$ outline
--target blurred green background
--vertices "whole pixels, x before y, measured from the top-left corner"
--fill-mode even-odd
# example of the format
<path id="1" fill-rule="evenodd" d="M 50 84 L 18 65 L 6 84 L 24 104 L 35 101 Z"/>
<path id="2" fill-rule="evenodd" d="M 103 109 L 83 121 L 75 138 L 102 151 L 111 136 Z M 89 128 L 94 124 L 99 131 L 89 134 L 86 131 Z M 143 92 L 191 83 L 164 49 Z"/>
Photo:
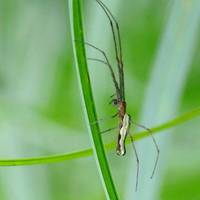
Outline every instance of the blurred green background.
<path id="1" fill-rule="evenodd" d="M 90 141 L 84 116 L 73 56 L 68 5 L 68 1 L 57 1 L 1 0 L 0 23 L 0 159 L 27 157 L 45 155 L 75 151 L 90 147 Z M 198 0 L 187 1 L 141 0 L 112 1 L 106 0 L 105 2 L 119 21 L 121 30 L 126 83 L 126 93 L 128 105 L 128 111 L 136 121 L 144 122 L 145 104 L 150 110 L 153 108 L 144 101 L 149 101 L 148 90 L 153 94 L 155 103 L 163 96 L 165 102 L 175 99 L 171 104 L 160 104 L 159 120 L 145 120 L 148 126 L 155 125 L 199 106 L 200 94 L 200 34 L 199 30 L 200 20 L 200 4 Z M 134 193 L 135 177 L 134 171 L 136 164 L 132 149 L 128 147 L 128 155 L 122 158 L 115 155 L 115 151 L 107 152 L 111 170 L 121 199 L 135 199 L 136 195 L 138 200 L 155 199 L 167 200 L 200 199 L 200 173 L 199 169 L 200 163 L 199 153 L 200 141 L 199 129 L 200 119 L 198 118 L 190 122 L 175 128 L 170 132 L 161 133 L 162 137 L 156 136 L 161 152 L 158 171 L 153 180 L 150 179 L 152 164 L 155 158 L 155 148 L 148 150 L 148 146 L 153 146 L 152 142 L 147 138 L 147 145 L 143 145 L 141 152 L 140 142 L 136 143 L 140 157 L 146 158 L 142 151 L 153 161 L 148 164 L 141 162 L 141 167 L 147 166 L 148 170 L 143 173 L 142 168 L 137 195 Z M 106 199 L 104 194 L 93 157 L 89 157 L 55 164 L 17 167 L 0 167 L 0 200 L 43 200 Z M 115 64 L 112 39 L 109 24 L 103 12 L 94 0 L 83 1 L 83 9 L 86 40 L 107 51 L 111 61 Z M 108 104 L 109 96 L 113 94 L 113 87 L 109 72 L 105 67 L 98 63 L 88 62 L 98 117 L 102 118 L 110 116 L 116 112 L 114 108 Z M 101 124 L 102 130 L 115 126 L 118 120 L 109 120 Z M 117 131 L 113 131 L 103 136 L 105 141 L 112 141 L 116 139 Z M 169 93 L 162 90 L 162 94 L 150 85 L 165 85 Z M 88 57 L 99 57 L 94 50 L 87 48 Z M 170 79 L 165 82 L 166 72 L 170 71 Z M 179 70 L 184 71 L 182 77 L 176 69 L 176 62 Z M 180 25 L 178 36 L 172 35 Z M 176 79 L 179 80 L 181 76 L 180 86 L 176 86 Z M 175 38 L 174 42 L 170 44 L 171 38 Z M 175 49 L 177 53 L 170 54 Z M 159 69 L 156 76 L 155 69 Z M 153 117 L 154 110 L 150 113 Z M 164 56 L 166 60 L 160 59 Z"/>

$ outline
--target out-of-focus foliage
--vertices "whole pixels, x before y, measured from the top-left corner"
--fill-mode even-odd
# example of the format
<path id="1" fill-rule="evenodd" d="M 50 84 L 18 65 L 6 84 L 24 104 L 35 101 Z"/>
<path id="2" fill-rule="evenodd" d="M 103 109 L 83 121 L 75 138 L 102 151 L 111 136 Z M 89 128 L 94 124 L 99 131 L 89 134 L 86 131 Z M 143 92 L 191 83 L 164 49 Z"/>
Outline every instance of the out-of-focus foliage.
<path id="1" fill-rule="evenodd" d="M 91 146 L 84 122 L 83 112 L 73 59 L 69 26 L 68 2 L 51 0 L 39 1 L 21 0 L 17 1 L 9 0 L 0 0 L 0 146 L 0 158 L 47 155 L 76 150 Z M 162 34 L 165 29 L 173 1 L 144 0 L 138 1 L 127 0 L 122 2 L 109 0 L 104 2 L 108 5 L 118 20 L 121 28 L 126 78 L 126 91 L 129 112 L 137 120 L 143 103 L 144 93 L 148 83 Z M 44 200 L 105 199 L 96 167 L 93 157 L 70 161 L 57 164 L 27 167 L 0 168 L 0 199 L 5 200 Z M 194 120 L 174 130 L 167 155 L 161 155 L 160 159 L 167 160 L 164 177 L 156 177 L 156 181 L 161 185 L 158 192 L 162 200 L 200 199 L 200 195 L 198 190 L 199 180 L 199 167 L 200 163 L 199 154 L 200 139 L 199 128 L 199 119 Z M 101 10 L 93 0 L 83 1 L 84 7 L 85 30 L 87 40 L 107 50 L 110 57 L 113 57 L 112 41 L 109 24 Z M 111 79 L 105 67 L 91 61 L 90 67 L 94 93 L 99 117 L 111 116 L 116 111 L 108 103 L 113 90 Z M 192 61 L 185 85 L 184 93 L 179 104 L 180 113 L 199 106 L 200 90 L 200 38 L 195 44 Z M 123 158 L 116 157 L 114 151 L 108 154 L 114 179 L 122 197 L 125 191 L 124 186 L 128 177 L 127 170 L 130 159 L 134 159 L 132 149 L 128 149 L 128 155 Z M 117 120 L 109 120 L 101 125 L 103 130 L 117 125 Z M 113 131 L 109 134 L 104 136 L 105 140 L 110 139 L 116 139 L 117 131 Z M 92 51 L 88 48 L 88 54 L 93 55 Z"/>

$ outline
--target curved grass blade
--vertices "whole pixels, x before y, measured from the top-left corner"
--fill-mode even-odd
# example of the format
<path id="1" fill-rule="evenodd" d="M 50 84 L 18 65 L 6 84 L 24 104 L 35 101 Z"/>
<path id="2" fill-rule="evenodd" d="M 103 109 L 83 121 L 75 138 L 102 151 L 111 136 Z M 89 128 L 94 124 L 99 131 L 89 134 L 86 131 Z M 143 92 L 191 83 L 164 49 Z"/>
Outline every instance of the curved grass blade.
<path id="1" fill-rule="evenodd" d="M 87 157 L 92 155 L 93 153 L 92 149 L 85 149 L 85 150 L 69 153 L 53 155 L 48 156 L 36 157 L 27 158 L 11 159 L 0 160 L 0 166 L 20 166 L 31 165 L 44 164 L 55 163 L 69 160 Z M 172 128 L 176 126 L 200 116 L 200 108 L 196 108 L 198 109 L 193 110 L 171 120 L 165 123 L 155 127 L 151 128 L 153 134 L 160 132 L 167 129 Z M 143 132 L 134 133 L 134 135 L 132 135 L 134 139 L 135 140 L 139 140 L 149 136 L 149 133 L 145 131 L 141 131 Z M 106 147 L 107 150 L 111 150 L 114 149 L 116 144 L 113 142 L 114 143 L 107 144 Z M 131 141 L 127 140 L 126 143 L 131 143 Z"/>
<path id="2" fill-rule="evenodd" d="M 86 119 L 88 119 L 90 124 L 95 121 L 97 121 L 97 118 L 91 88 L 89 75 L 87 67 L 87 61 L 85 52 L 83 30 L 82 20 L 81 5 L 81 0 L 69 0 L 70 17 L 72 37 L 73 41 L 73 46 L 76 63 L 77 72 L 78 76 L 83 99 L 83 105 L 85 109 Z M 111 174 L 106 157 L 105 153 L 98 124 L 89 127 L 90 131 L 91 140 L 94 154 L 99 171 L 100 176 L 103 184 L 105 193 L 106 193 L 107 199 L 117 200 L 118 196 L 112 179 Z M 74 42 L 76 41 L 83 41 L 81 42 Z"/>
<path id="3" fill-rule="evenodd" d="M 164 29 L 161 38 L 157 51 L 152 70 L 145 94 L 141 119 L 138 121 L 148 126 L 151 124 L 158 124 L 171 118 L 177 113 L 186 82 L 189 74 L 196 49 L 196 45 L 198 38 L 198 34 L 200 15 L 200 1 L 196 0 L 192 1 L 182 1 L 176 0 L 172 2 L 169 11 L 169 15 Z M 164 171 L 168 162 L 163 158 L 159 160 L 159 166 L 156 172 L 156 178 L 152 181 L 146 181 L 146 174 L 151 171 L 150 166 L 154 165 L 155 160 L 153 146 L 148 144 L 149 141 L 143 140 L 142 142 L 138 143 L 137 148 L 140 153 L 140 161 L 142 164 L 140 180 L 140 186 L 143 190 L 138 190 L 138 192 L 133 194 L 134 180 L 135 175 L 134 173 L 132 163 L 130 166 L 128 180 L 126 184 L 127 194 L 125 200 L 133 199 L 132 196 L 137 199 L 144 200 L 152 200 L 156 199 L 156 195 L 159 193 L 160 185 L 164 177 Z M 172 140 L 169 133 L 157 136 L 156 140 L 163 155 L 168 152 L 170 144 Z"/>

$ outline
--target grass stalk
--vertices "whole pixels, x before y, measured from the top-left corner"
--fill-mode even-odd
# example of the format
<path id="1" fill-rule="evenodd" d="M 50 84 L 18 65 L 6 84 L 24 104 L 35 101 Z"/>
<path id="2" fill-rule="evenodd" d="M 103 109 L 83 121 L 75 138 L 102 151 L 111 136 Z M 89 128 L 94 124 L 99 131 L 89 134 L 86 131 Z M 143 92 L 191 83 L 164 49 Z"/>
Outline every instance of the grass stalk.
<path id="1" fill-rule="evenodd" d="M 64 161 L 66 161 L 74 159 L 83 158 L 93 155 L 93 153 L 92 149 L 85 149 L 83 150 L 70 153 L 59 154 L 47 156 L 35 157 L 22 158 L 14 159 L 1 159 L 0 162 L 0 166 L 17 166 L 36 165 L 43 164 L 56 163 Z M 165 123 L 152 128 L 151 127 L 152 133 L 153 134 L 155 134 L 168 129 L 184 123 L 195 118 L 200 116 L 200 108 L 198 108 L 191 111 L 177 117 Z M 143 132 L 137 132 L 132 135 L 135 141 L 140 140 L 146 137 L 149 137 L 149 133 L 145 131 L 141 131 Z M 113 143 L 106 144 L 105 146 L 107 150 L 113 150 L 116 146 L 115 142 L 111 142 Z M 132 142 L 127 140 L 125 144 L 129 144 Z"/>
<path id="2" fill-rule="evenodd" d="M 83 104 L 84 109 L 85 107 L 85 111 L 87 122 L 87 124 L 91 124 L 95 121 L 97 121 L 96 111 L 95 110 L 94 101 L 91 88 L 90 79 L 87 66 L 87 61 L 84 44 L 84 39 L 81 7 L 81 0 L 69 0 L 70 17 L 73 46 L 76 63 L 76 67 L 79 80 L 80 89 L 82 94 Z M 98 124 L 88 126 L 89 131 L 93 150 L 96 161 L 99 171 L 100 176 L 102 181 L 107 199 L 117 200 L 118 196 L 112 179 L 111 174 L 105 153 L 100 131 Z"/>

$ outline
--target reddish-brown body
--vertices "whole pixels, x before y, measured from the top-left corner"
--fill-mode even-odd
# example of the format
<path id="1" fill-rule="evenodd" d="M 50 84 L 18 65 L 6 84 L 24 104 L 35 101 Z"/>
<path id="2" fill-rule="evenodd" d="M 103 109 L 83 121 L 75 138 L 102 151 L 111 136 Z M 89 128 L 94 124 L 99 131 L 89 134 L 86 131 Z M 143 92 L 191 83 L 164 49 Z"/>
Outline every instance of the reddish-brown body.
<path id="1" fill-rule="evenodd" d="M 126 102 L 124 101 L 118 101 L 117 103 L 118 111 L 119 121 L 120 119 L 119 126 L 119 131 L 120 131 L 123 125 L 123 120 L 126 113 Z M 117 142 L 116 152 L 120 155 L 124 155 L 126 153 L 122 154 L 120 153 L 121 151 L 121 146 L 120 144 L 121 136 L 119 132 Z"/>
<path id="2" fill-rule="evenodd" d="M 126 112 L 126 102 L 120 101 L 117 103 L 118 111 L 118 115 L 121 123 L 122 123 L 124 116 Z"/>

